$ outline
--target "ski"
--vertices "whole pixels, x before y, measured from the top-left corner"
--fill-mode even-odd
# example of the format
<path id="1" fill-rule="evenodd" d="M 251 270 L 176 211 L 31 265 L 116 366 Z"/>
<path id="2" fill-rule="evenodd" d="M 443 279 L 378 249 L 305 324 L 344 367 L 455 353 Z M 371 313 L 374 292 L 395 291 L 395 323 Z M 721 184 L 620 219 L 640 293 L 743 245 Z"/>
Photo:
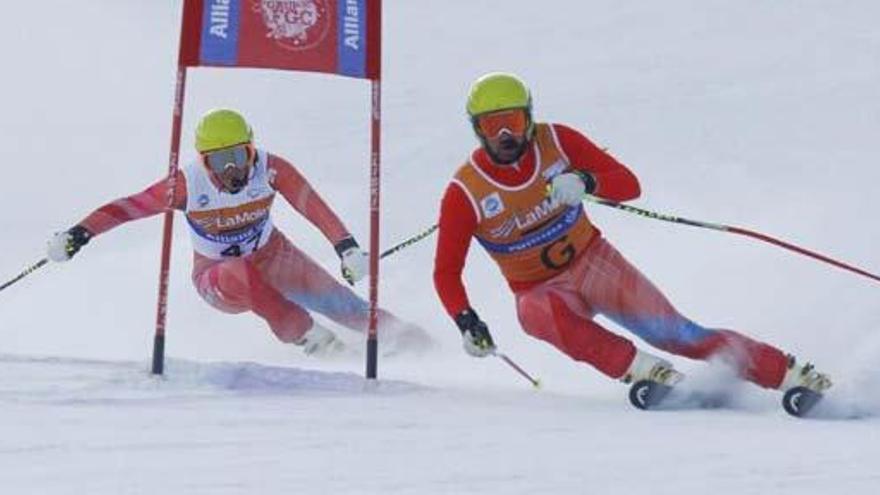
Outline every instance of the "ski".
<path id="1" fill-rule="evenodd" d="M 790 415 L 801 418 L 809 417 L 814 408 L 823 399 L 823 394 L 814 391 L 804 386 L 798 386 L 790 389 L 784 394 L 782 402 L 783 408 Z"/>
<path id="2" fill-rule="evenodd" d="M 641 410 L 676 410 L 699 409 L 715 409 L 724 407 L 730 403 L 729 394 L 721 391 L 713 392 L 671 386 L 648 380 L 642 380 L 631 385 L 629 392 L 629 401 L 635 407 Z"/>
<path id="3" fill-rule="evenodd" d="M 672 387 L 649 380 L 642 380 L 635 383 L 630 387 L 629 396 L 630 403 L 635 407 L 642 410 L 646 410 L 653 409 L 660 405 L 672 389 Z"/>
<path id="4" fill-rule="evenodd" d="M 731 402 L 730 394 L 720 391 L 716 393 L 704 390 L 693 390 L 681 387 L 673 387 L 649 380 L 642 380 L 631 385 L 628 396 L 631 404 L 641 410 L 659 411 L 666 410 L 715 409 L 729 406 Z M 823 394 L 802 386 L 792 388 L 785 393 L 782 400 L 782 405 L 785 412 L 792 416 L 800 418 L 807 418 L 823 416 L 829 412 L 820 413 L 817 407 L 824 398 Z M 850 412 L 845 414 L 831 413 L 831 417 L 854 419 L 862 416 L 862 414 Z"/>

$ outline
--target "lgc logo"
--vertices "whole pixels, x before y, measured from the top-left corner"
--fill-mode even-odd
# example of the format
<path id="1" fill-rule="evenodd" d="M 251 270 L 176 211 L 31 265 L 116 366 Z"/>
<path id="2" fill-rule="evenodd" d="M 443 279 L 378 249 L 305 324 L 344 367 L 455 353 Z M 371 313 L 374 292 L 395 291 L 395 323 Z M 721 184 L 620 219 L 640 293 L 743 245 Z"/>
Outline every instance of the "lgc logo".
<path id="1" fill-rule="evenodd" d="M 282 47 L 289 50 L 304 50 L 312 48 L 321 43 L 327 35 L 330 27 L 330 18 L 327 0 L 253 0 L 253 11 L 259 13 L 268 31 L 266 36 L 274 40 Z"/>

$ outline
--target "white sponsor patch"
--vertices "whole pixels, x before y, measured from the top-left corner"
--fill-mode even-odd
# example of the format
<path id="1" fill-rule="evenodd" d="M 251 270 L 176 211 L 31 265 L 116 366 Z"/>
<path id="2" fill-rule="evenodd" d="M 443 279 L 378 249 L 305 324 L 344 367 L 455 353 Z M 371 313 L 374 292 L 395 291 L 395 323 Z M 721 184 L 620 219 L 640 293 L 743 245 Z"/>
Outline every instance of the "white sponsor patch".
<path id="1" fill-rule="evenodd" d="M 480 202 L 481 208 L 484 218 L 488 219 L 494 217 L 503 212 L 505 208 L 498 192 L 495 192 L 485 197 Z"/>

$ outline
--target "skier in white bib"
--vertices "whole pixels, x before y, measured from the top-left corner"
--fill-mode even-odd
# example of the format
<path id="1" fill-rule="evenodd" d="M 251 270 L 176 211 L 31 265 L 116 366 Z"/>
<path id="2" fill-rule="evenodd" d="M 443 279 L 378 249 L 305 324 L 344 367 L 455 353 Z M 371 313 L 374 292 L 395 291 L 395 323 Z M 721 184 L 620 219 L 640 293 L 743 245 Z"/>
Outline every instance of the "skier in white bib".
<path id="1" fill-rule="evenodd" d="M 190 230 L 194 251 L 193 282 L 202 298 L 214 307 L 228 313 L 254 312 L 266 321 L 277 338 L 283 342 L 298 345 L 309 355 L 333 355 L 344 347 L 332 331 L 313 320 L 309 311 L 320 313 L 348 328 L 361 331 L 368 326 L 368 303 L 335 279 L 289 241 L 272 223 L 270 209 L 278 191 L 290 205 L 317 227 L 332 244 L 340 258 L 343 276 L 350 285 L 364 278 L 368 270 L 368 257 L 339 219 L 295 167 L 282 158 L 255 147 L 251 127 L 239 113 L 228 109 L 216 109 L 204 114 L 196 129 L 195 146 L 200 156 L 176 172 L 173 208 L 184 212 Z M 162 179 L 140 193 L 119 199 L 100 207 L 73 227 L 52 237 L 48 246 L 48 257 L 55 262 L 67 261 L 94 237 L 126 222 L 166 212 L 169 187 L 168 179 Z M 419 327 L 401 321 L 386 311 L 379 310 L 380 342 L 390 341 L 397 349 L 410 348 L 424 350 L 432 345 L 430 337 Z"/>

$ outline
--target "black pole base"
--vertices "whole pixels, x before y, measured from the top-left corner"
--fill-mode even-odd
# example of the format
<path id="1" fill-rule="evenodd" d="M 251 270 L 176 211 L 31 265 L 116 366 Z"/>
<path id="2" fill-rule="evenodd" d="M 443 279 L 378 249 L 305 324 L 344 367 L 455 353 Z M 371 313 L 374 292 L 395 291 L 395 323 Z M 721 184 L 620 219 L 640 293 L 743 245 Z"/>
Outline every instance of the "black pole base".
<path id="1" fill-rule="evenodd" d="M 377 379 L 378 343 L 376 336 L 369 336 L 367 340 L 367 350 L 366 373 L 366 379 Z"/>
<path id="2" fill-rule="evenodd" d="M 152 367 L 152 374 L 157 375 L 162 375 L 164 368 L 164 354 L 165 340 L 164 335 L 156 335 L 154 341 Z"/>

